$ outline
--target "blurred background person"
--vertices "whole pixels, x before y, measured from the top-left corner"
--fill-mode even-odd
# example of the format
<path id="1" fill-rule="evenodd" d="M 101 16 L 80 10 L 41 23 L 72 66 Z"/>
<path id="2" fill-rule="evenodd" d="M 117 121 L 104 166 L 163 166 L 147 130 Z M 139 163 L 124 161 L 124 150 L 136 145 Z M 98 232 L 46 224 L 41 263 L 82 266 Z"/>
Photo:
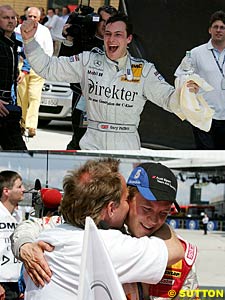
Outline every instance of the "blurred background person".
<path id="1" fill-rule="evenodd" d="M 25 128 L 27 132 L 28 137 L 35 137 L 38 123 L 38 115 L 41 98 L 42 88 L 45 80 L 34 72 L 31 68 L 29 74 L 25 78 L 18 86 L 18 103 L 22 108 L 22 116 L 25 123 Z M 27 19 L 31 19 L 38 23 L 37 31 L 34 37 L 39 43 L 47 55 L 52 56 L 53 52 L 53 43 L 50 32 L 46 27 L 39 23 L 40 18 L 41 14 L 40 10 L 36 7 L 30 7 L 27 12 Z M 21 32 L 20 31 L 20 26 L 18 26 L 17 31 Z"/>
<path id="2" fill-rule="evenodd" d="M 70 14 L 70 8 L 67 6 L 63 6 L 62 8 L 62 12 L 61 19 L 63 20 L 64 24 L 66 23 L 68 18 Z"/>
<path id="3" fill-rule="evenodd" d="M 57 7 L 56 9 L 55 7 L 55 14 L 59 16 L 60 18 L 61 14 L 61 8 Z"/>
<path id="4" fill-rule="evenodd" d="M 64 24 L 63 20 L 55 13 L 55 9 L 53 8 L 49 8 L 47 12 L 48 21 L 44 24 L 50 31 L 52 37 L 53 43 L 53 49 L 54 47 L 53 55 L 58 56 L 61 44 L 61 42 L 65 39 L 62 35 L 63 28 Z"/>
<path id="5" fill-rule="evenodd" d="M 192 70 L 202 78 L 204 78 L 214 89 L 210 91 L 201 91 L 202 95 L 209 106 L 211 108 L 215 111 L 209 131 L 207 132 L 197 127 L 192 125 L 192 129 L 197 150 L 225 150 L 225 141 L 224 137 L 225 133 L 225 69 L 225 12 L 220 10 L 213 13 L 210 18 L 208 31 L 210 35 L 210 39 L 209 41 L 190 50 L 191 66 Z M 176 71 L 175 75 L 185 74 L 184 65 L 185 60 L 183 59 L 180 65 Z"/>
<path id="6" fill-rule="evenodd" d="M 48 21 L 48 18 L 45 12 L 45 9 L 43 7 L 39 7 L 40 13 L 41 11 L 40 19 L 39 23 L 43 25 Z"/>
<path id="7" fill-rule="evenodd" d="M 18 205 L 24 198 L 24 193 L 25 189 L 23 185 L 22 178 L 17 172 L 9 170 L 5 170 L 0 173 L 0 218 L 2 226 L 5 228 L 1 233 L 0 238 L 0 256 L 2 259 L 0 277 L 0 284 L 5 290 L 5 300 L 19 300 L 19 293 L 18 280 L 20 275 L 20 271 L 22 264 L 19 260 L 15 259 L 11 249 L 10 235 L 11 235 L 16 227 L 22 220 L 18 214 L 16 209 Z"/>
<path id="8" fill-rule="evenodd" d="M 202 219 L 204 234 L 205 236 L 207 233 L 207 229 L 209 228 L 207 228 L 209 220 L 209 218 L 207 214 L 205 213 L 203 218 Z"/>
<path id="9" fill-rule="evenodd" d="M 25 150 L 27 149 L 24 141 L 22 135 L 20 123 L 22 116 L 22 110 L 17 104 L 16 92 L 18 76 L 18 53 L 22 46 L 22 42 L 17 40 L 14 30 L 17 25 L 17 13 L 8 5 L 0 6 L 0 78 L 1 76 L 0 85 L 0 149 L 7 150 Z"/>
<path id="10" fill-rule="evenodd" d="M 24 9 L 24 15 L 21 15 L 19 19 L 19 24 L 22 24 L 25 19 L 26 21 L 27 17 L 27 11 L 29 7 L 30 6 L 26 6 Z"/>

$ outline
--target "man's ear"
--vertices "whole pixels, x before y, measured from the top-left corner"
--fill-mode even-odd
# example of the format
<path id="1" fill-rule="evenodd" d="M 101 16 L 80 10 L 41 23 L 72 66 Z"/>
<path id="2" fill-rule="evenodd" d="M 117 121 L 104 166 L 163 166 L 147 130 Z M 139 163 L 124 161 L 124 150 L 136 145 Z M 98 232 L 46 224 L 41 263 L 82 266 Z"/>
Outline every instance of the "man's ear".
<path id="1" fill-rule="evenodd" d="M 133 38 L 133 35 L 131 33 L 127 38 L 127 43 L 130 44 Z"/>
<path id="2" fill-rule="evenodd" d="M 114 201 L 110 201 L 107 206 L 107 213 L 109 218 L 112 218 L 115 210 L 116 209 L 115 202 Z"/>
<path id="3" fill-rule="evenodd" d="M 10 189 L 6 187 L 4 187 L 3 190 L 2 194 L 4 194 L 6 196 L 10 195 L 9 194 Z"/>

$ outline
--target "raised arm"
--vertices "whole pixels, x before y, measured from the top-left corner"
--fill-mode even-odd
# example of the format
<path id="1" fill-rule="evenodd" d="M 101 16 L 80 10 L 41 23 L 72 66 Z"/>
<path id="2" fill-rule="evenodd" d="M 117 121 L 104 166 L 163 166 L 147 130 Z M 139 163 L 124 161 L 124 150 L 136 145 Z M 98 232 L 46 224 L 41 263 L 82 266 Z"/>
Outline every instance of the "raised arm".
<path id="1" fill-rule="evenodd" d="M 25 20 L 21 26 L 21 34 L 24 41 L 28 40 L 34 37 L 35 33 L 36 33 L 38 24 L 32 20 L 26 20 L 26 22 Z"/>

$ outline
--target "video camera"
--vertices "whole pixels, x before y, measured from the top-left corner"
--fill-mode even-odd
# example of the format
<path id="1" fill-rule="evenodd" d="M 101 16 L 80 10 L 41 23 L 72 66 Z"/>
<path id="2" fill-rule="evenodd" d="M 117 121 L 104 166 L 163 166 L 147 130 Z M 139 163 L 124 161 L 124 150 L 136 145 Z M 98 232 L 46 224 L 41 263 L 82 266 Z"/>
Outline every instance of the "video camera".
<path id="1" fill-rule="evenodd" d="M 84 0 L 81 3 L 75 11 L 71 13 L 66 23 L 72 25 L 66 30 L 67 34 L 62 34 L 66 37 L 68 35 L 73 37 L 74 39 L 74 43 L 79 43 L 81 51 L 86 51 L 91 50 L 92 47 L 93 49 L 93 41 L 96 31 L 97 24 L 100 20 L 100 16 L 98 14 L 94 13 L 94 8 L 93 8 L 89 6 L 90 0 L 85 1 L 85 5 L 83 4 Z"/>

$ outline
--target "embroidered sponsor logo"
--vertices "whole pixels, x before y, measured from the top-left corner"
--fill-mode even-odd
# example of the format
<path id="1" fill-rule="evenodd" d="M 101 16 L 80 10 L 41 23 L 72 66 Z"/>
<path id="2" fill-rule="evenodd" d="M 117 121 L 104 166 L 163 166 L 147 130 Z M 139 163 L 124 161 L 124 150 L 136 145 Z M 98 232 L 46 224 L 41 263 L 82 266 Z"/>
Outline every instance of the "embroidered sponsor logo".
<path id="1" fill-rule="evenodd" d="M 155 71 L 154 74 L 158 79 L 159 80 L 161 81 L 164 80 L 163 76 L 157 71 Z"/>
<path id="2" fill-rule="evenodd" d="M 102 62 L 98 60 L 96 60 L 95 59 L 94 64 L 96 67 L 100 67 L 102 64 Z"/>
<path id="3" fill-rule="evenodd" d="M 73 55 L 75 56 L 72 56 L 69 58 L 70 62 L 80 61 L 78 60 L 80 60 L 78 55 Z"/>
<path id="4" fill-rule="evenodd" d="M 130 80 L 129 81 L 126 75 L 124 75 L 121 77 L 121 81 L 133 82 L 136 83 L 140 82 L 141 74 L 142 74 L 143 64 L 139 63 L 141 64 L 132 64 L 131 67 L 132 72 L 131 72 L 129 68 L 127 71 L 127 74 L 130 75 L 132 74 L 132 79 Z"/>
<path id="5" fill-rule="evenodd" d="M 142 73 L 143 65 L 144 64 L 137 64 L 139 65 L 134 64 L 133 63 L 131 67 L 133 74 L 134 78 L 140 78 Z"/>
<path id="6" fill-rule="evenodd" d="M 140 78 L 133 78 L 130 80 L 128 80 L 126 75 L 122 75 L 121 77 L 121 81 L 125 82 L 134 83 L 139 83 L 140 82 Z"/>
<path id="7" fill-rule="evenodd" d="M 100 76 L 100 77 L 104 75 L 102 74 L 104 73 L 92 70 L 88 70 L 88 74 L 91 74 L 93 76 Z"/>
<path id="8" fill-rule="evenodd" d="M 94 82 L 93 80 L 89 79 L 89 94 L 92 95 L 103 97 L 109 99 L 109 98 L 117 100 L 128 101 L 134 101 L 136 95 L 137 97 L 138 93 L 137 91 L 132 91 L 128 90 L 123 87 L 121 88 L 117 88 L 116 85 L 112 85 L 111 87 L 102 85 L 99 85 L 98 82 Z"/>
<path id="9" fill-rule="evenodd" d="M 138 179 L 140 177 L 141 173 L 142 170 L 140 169 L 138 169 L 134 176 L 135 179 Z"/>
<path id="10" fill-rule="evenodd" d="M 194 258 L 194 254 L 195 250 L 194 252 L 194 246 L 190 244 L 189 244 L 187 256 L 188 259 L 192 260 Z"/>
<path id="11" fill-rule="evenodd" d="M 171 188 L 176 191 L 176 188 L 173 186 L 172 185 L 171 180 L 169 180 L 165 178 L 159 177 L 154 175 L 150 178 L 157 180 L 157 183 L 166 185 L 170 187 Z"/>
<path id="12" fill-rule="evenodd" d="M 166 270 L 165 273 L 165 274 L 169 276 L 174 277 L 180 278 L 181 276 L 181 272 L 174 271 L 170 270 Z"/>
<path id="13" fill-rule="evenodd" d="M 160 284 L 167 285 L 173 285 L 175 281 L 174 279 L 167 279 L 165 278 L 161 280 L 160 283 Z"/>

